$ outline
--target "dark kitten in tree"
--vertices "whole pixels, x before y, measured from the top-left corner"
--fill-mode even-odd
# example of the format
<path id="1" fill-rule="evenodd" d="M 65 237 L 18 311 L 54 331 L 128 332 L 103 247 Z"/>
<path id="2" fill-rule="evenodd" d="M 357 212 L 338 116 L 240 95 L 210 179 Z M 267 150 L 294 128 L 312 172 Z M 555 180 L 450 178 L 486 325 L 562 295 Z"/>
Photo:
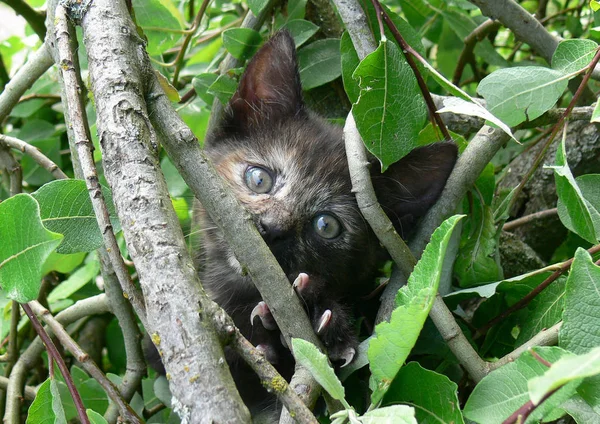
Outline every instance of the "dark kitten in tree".
<path id="1" fill-rule="evenodd" d="M 353 326 L 353 308 L 361 298 L 372 290 L 378 267 L 387 255 L 360 213 L 351 186 L 341 128 L 331 125 L 304 107 L 293 39 L 286 31 L 274 35 L 258 52 L 248 65 L 242 77 L 237 91 L 227 106 L 223 122 L 206 140 L 206 150 L 218 171 L 228 182 L 236 196 L 251 214 L 257 228 L 301 297 L 316 331 L 325 345 L 332 360 L 346 363 L 352 360 L 358 342 Z M 207 216 L 200 211 L 205 231 L 201 256 L 201 280 L 211 297 L 230 314 L 241 331 L 255 345 L 260 345 L 266 356 L 288 378 L 293 368 L 291 353 L 281 343 L 278 331 L 250 278 L 244 275 L 240 265 L 220 232 Z M 382 174 L 375 159 L 370 170 L 379 201 L 401 235 L 406 236 L 416 221 L 438 198 L 453 167 L 457 153 L 455 144 L 439 143 L 416 149 Z M 239 361 L 229 360 L 243 398 L 253 405 L 265 398 L 265 392 L 243 381 L 248 370 Z M 257 313 L 261 319 L 251 324 Z"/>

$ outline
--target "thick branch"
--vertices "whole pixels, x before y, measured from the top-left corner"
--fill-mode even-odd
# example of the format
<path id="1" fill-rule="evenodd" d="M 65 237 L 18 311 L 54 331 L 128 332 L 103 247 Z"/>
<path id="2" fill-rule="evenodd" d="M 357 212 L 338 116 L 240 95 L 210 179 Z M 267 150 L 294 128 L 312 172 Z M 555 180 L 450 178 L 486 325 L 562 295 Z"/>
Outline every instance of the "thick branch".
<path id="1" fill-rule="evenodd" d="M 228 368 L 221 365 L 224 355 L 211 321 L 214 306 L 208 299 L 201 286 L 188 253 L 177 217 L 173 209 L 157 157 L 158 137 L 149 121 L 143 94 L 147 78 L 139 69 L 139 59 L 145 55 L 143 41 L 139 38 L 123 1 L 98 0 L 90 5 L 81 21 L 87 51 L 92 90 L 96 101 L 99 139 L 103 152 L 105 175 L 111 187 L 128 248 L 139 275 L 147 306 L 148 330 L 163 357 L 163 362 L 168 373 L 176 411 L 182 418 L 193 422 L 248 422 L 250 417 L 236 390 Z"/>

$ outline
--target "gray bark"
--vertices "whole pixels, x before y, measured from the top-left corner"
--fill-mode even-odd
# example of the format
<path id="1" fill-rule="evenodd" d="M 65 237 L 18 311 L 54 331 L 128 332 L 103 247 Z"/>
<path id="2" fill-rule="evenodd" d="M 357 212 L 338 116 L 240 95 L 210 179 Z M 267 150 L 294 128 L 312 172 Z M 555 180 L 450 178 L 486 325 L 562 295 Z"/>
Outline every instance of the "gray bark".
<path id="1" fill-rule="evenodd" d="M 144 98 L 145 75 L 139 70 L 140 57 L 145 55 L 143 43 L 131 21 L 126 7 L 123 1 L 98 0 L 90 4 L 81 21 L 88 57 L 91 85 L 97 108 L 98 130 L 103 156 L 105 175 L 111 187 L 129 251 L 138 272 L 147 307 L 148 330 L 162 355 L 170 381 L 174 408 L 185 423 L 249 422 L 249 413 L 239 397 L 226 364 L 220 343 L 211 321 L 211 313 L 214 307 L 203 291 L 186 248 L 176 215 L 170 202 L 165 180 L 160 170 L 157 152 L 158 138 L 149 121 Z"/>
<path id="2" fill-rule="evenodd" d="M 591 173 L 600 173 L 600 126 L 582 121 L 568 122 L 568 130 L 566 138 L 567 160 L 573 174 L 577 176 Z M 521 216 L 556 207 L 557 197 L 553 170 L 540 167 L 525 186 L 517 200 L 512 212 L 512 216 Z M 567 232 L 566 228 L 561 224 L 557 214 L 532 221 L 516 229 L 514 233 L 532 248 L 544 259 L 548 260 L 554 251 L 565 239 Z M 547 139 L 543 139 L 537 145 L 527 152 L 520 155 L 510 164 L 508 175 L 500 182 L 500 187 L 509 190 L 516 186 L 531 167 L 536 156 Z M 542 163 L 548 165 L 553 165 L 555 161 L 555 154 L 560 142 L 557 138 L 548 150 Z"/>

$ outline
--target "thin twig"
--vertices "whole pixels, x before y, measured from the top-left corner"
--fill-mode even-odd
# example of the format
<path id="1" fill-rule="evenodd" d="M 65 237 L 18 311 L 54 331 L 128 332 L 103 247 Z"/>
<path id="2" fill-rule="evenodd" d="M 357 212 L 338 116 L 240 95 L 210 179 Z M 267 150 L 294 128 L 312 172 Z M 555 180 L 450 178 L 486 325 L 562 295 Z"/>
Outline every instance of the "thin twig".
<path id="1" fill-rule="evenodd" d="M 111 382 L 92 359 L 80 347 L 71 337 L 60 323 L 59 324 L 49 311 L 36 301 L 32 301 L 28 305 L 33 313 L 40 316 L 45 323 L 51 328 L 55 336 L 59 339 L 61 343 L 75 358 L 83 367 L 102 387 L 110 399 L 118 405 L 122 418 L 127 422 L 138 423 L 142 424 L 142 421 L 131 407 L 130 405 L 125 402 L 120 393 L 118 388 Z"/>
<path id="2" fill-rule="evenodd" d="M 189 32 L 184 39 L 179 54 L 174 61 L 175 67 L 172 83 L 176 88 L 181 68 L 182 68 L 187 48 L 192 38 L 195 34 L 197 30 L 200 25 L 202 18 L 211 0 L 203 0 L 202 4 L 194 21 L 192 27 Z"/>
<path id="3" fill-rule="evenodd" d="M 20 304 L 27 315 L 38 336 L 42 339 L 45 346 L 51 359 L 56 362 L 62 374 L 71 395 L 76 408 L 79 420 L 84 424 L 88 424 L 90 423 L 85 410 L 85 407 L 79 394 L 66 364 L 51 339 L 42 326 L 28 304 Z"/>
<path id="4" fill-rule="evenodd" d="M 550 208 L 552 209 L 545 210 L 530 214 L 508 222 L 502 227 L 503 231 L 512 231 L 517 228 L 527 224 L 536 220 L 545 218 L 549 216 L 554 216 L 558 213 L 556 208 Z"/>
<path id="5" fill-rule="evenodd" d="M 51 160 L 46 156 L 37 148 L 23 141 L 16 138 L 0 134 L 0 143 L 11 148 L 21 151 L 29 156 L 40 166 L 45 169 L 57 179 L 65 179 L 69 177 Z"/>
<path id="6" fill-rule="evenodd" d="M 478 329 L 474 337 L 475 339 L 480 337 L 486 333 L 489 329 L 507 317 L 514 312 L 519 310 L 528 305 L 530 301 L 534 298 L 552 283 L 557 280 L 560 276 L 570 269 L 572 263 L 574 259 L 572 258 L 559 265 L 559 268 L 555 271 L 541 283 L 529 293 L 517 302 Z M 588 253 L 591 255 L 600 252 L 600 244 L 588 249 Z"/>
<path id="7" fill-rule="evenodd" d="M 0 141 L 0 170 L 4 168 L 9 176 L 9 185 L 10 195 L 13 196 L 22 192 L 22 185 L 23 181 L 22 168 L 16 160 L 8 147 L 3 145 Z"/>
<path id="8" fill-rule="evenodd" d="M 464 40 L 464 47 L 460 54 L 452 81 L 455 85 L 459 86 L 466 63 L 474 57 L 473 52 L 477 43 L 481 41 L 490 33 L 498 29 L 501 25 L 500 23 L 491 19 L 488 19 L 474 29 Z"/>

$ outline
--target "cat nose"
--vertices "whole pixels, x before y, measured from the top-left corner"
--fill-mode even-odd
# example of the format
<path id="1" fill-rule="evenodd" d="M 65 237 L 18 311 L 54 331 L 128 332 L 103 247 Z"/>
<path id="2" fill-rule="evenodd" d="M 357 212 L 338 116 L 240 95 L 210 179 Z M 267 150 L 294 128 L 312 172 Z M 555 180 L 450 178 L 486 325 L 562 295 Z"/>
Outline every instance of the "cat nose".
<path id="1" fill-rule="evenodd" d="M 273 243 L 277 242 L 282 241 L 289 235 L 289 228 L 274 220 L 264 219 L 264 218 L 260 220 L 260 226 L 259 230 L 264 240 L 268 243 Z"/>

